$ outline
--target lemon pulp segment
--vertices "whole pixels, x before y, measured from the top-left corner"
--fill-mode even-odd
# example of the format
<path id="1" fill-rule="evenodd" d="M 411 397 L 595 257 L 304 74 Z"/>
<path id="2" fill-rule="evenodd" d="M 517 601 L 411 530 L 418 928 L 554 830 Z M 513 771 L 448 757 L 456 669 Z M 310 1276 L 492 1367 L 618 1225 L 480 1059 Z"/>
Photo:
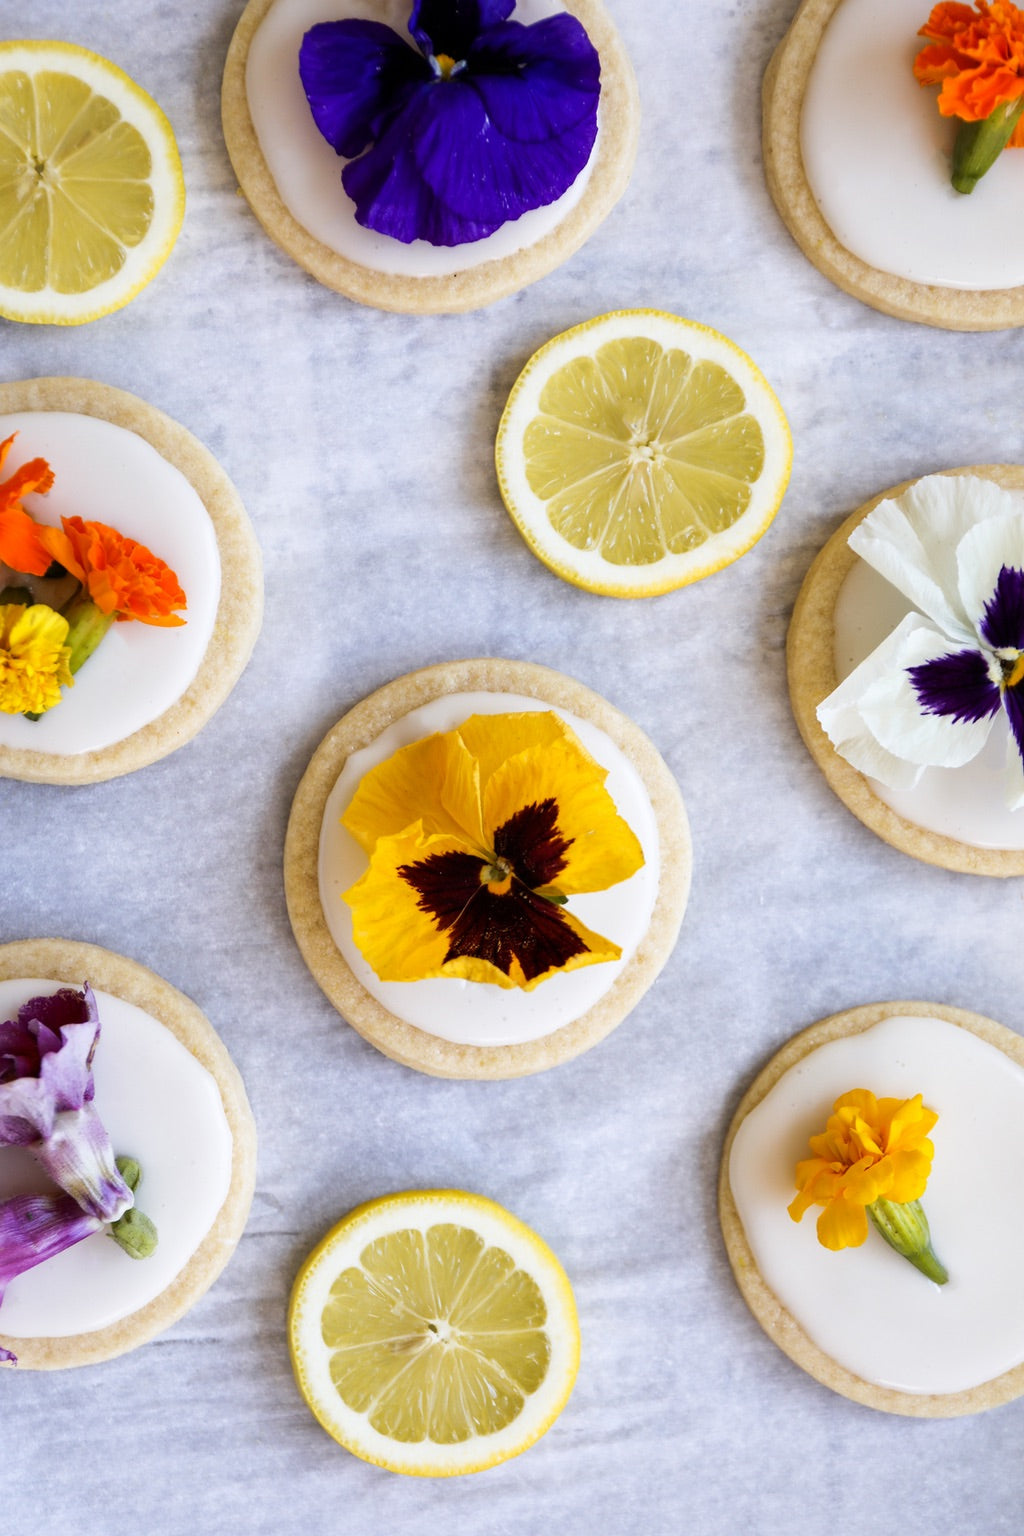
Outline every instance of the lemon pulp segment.
<path id="1" fill-rule="evenodd" d="M 369 1424 L 381 1434 L 408 1444 L 429 1439 L 439 1444 L 456 1444 L 506 1427 L 521 1411 L 527 1397 L 542 1384 L 550 1358 L 546 1306 L 536 1282 L 501 1248 L 487 1246 L 475 1230 L 445 1223 L 421 1231 L 406 1229 L 379 1238 L 361 1253 L 359 1266 L 346 1269 L 335 1279 L 322 1318 L 322 1337 L 331 1355 L 331 1377 L 346 1405 L 368 1415 Z"/>
<path id="2" fill-rule="evenodd" d="M 109 62 L 68 44 L 0 44 L 0 312 L 16 319 L 76 323 L 124 305 L 162 264 L 180 229 L 184 202 L 181 170 L 170 127 L 152 100 Z"/>
<path id="3" fill-rule="evenodd" d="M 570 1395 L 579 1360 L 579 1331 L 571 1288 L 559 1262 L 536 1234 L 491 1200 L 461 1191 L 433 1190 L 391 1195 L 358 1208 L 335 1227 L 308 1258 L 295 1283 L 289 1313 L 289 1333 L 296 1380 L 310 1408 L 328 1433 L 356 1455 L 397 1472 L 421 1476 L 446 1476 L 482 1470 L 523 1452 L 549 1428 Z"/>
<path id="4" fill-rule="evenodd" d="M 757 420 L 747 412 L 744 392 L 725 368 L 640 336 L 608 341 L 592 355 L 574 358 L 547 380 L 540 397 L 540 413 L 528 424 L 523 445 L 529 486 L 544 503 L 553 529 L 578 550 L 598 550 L 609 563 L 634 566 L 655 563 L 669 553 L 685 553 L 735 523 L 750 504 L 751 485 L 764 468 L 764 438 Z"/>

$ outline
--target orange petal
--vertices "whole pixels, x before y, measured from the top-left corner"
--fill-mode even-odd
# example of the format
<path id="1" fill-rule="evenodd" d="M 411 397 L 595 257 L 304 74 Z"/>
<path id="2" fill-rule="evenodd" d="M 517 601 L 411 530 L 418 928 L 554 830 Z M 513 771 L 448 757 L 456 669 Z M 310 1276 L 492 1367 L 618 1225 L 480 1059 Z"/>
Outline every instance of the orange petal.
<path id="1" fill-rule="evenodd" d="M 51 559 L 41 535 L 42 530 L 24 510 L 16 505 L 5 507 L 0 506 L 0 560 L 17 572 L 41 576 L 49 567 Z"/>

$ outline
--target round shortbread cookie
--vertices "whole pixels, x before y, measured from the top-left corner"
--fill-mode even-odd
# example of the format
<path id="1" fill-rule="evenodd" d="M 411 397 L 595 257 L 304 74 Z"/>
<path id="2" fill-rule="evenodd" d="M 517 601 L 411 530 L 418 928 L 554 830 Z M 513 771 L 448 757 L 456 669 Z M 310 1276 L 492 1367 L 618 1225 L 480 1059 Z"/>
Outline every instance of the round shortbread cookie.
<path id="1" fill-rule="evenodd" d="M 689 892 L 692 854 L 688 822 L 677 784 L 654 746 L 638 727 L 599 696 L 569 677 L 538 665 L 494 659 L 477 659 L 438 665 L 395 679 L 355 706 L 328 733 L 314 755 L 295 795 L 285 843 L 285 889 L 292 926 L 306 964 L 332 1004 L 361 1035 L 392 1059 L 430 1075 L 453 1078 L 497 1079 L 529 1075 L 566 1061 L 595 1045 L 625 1018 L 657 976 L 674 947 Z M 432 700 L 470 691 L 529 696 L 594 724 L 620 749 L 639 778 L 653 810 L 660 851 L 660 879 L 649 927 L 639 946 L 599 1001 L 571 1022 L 538 1039 L 512 1045 L 480 1046 L 444 1040 L 395 1016 L 363 987 L 333 941 L 322 907 L 318 874 L 319 846 L 327 801 L 350 754 L 369 746 L 389 725 Z"/>
<path id="2" fill-rule="evenodd" d="M 829 1017 L 796 1034 L 764 1067 L 740 1101 L 726 1137 L 719 1179 L 719 1214 L 728 1257 L 742 1296 L 762 1329 L 794 1363 L 824 1385 L 853 1401 L 887 1412 L 914 1417 L 954 1417 L 978 1412 L 1014 1399 L 1024 1392 L 1024 1364 L 972 1388 L 960 1392 L 919 1394 L 882 1387 L 851 1372 L 822 1350 L 810 1337 L 762 1279 L 738 1212 L 729 1181 L 730 1154 L 738 1129 L 784 1074 L 820 1047 L 833 1041 L 859 1034 L 886 1019 L 918 1014 L 955 1024 L 999 1050 L 1020 1066 L 1024 1066 L 1024 1039 L 993 1020 L 959 1008 L 930 1003 L 902 1001 L 865 1005 Z"/>
<path id="3" fill-rule="evenodd" d="M 847 543 L 855 526 L 883 500 L 901 495 L 914 481 L 905 481 L 882 492 L 853 512 L 829 539 L 811 565 L 796 600 L 787 638 L 787 668 L 791 705 L 801 736 L 833 791 L 854 815 L 886 842 L 917 859 L 958 872 L 1005 877 L 1024 874 L 1024 851 L 975 847 L 911 822 L 880 799 L 864 776 L 836 752 L 817 719 L 816 709 L 839 684 L 835 663 L 835 609 L 840 590 L 858 558 Z M 985 477 L 1008 490 L 1024 490 L 1024 467 L 1011 464 L 954 468 L 941 473 Z"/>
<path id="4" fill-rule="evenodd" d="M 98 749 L 63 754 L 0 744 L 0 777 L 67 785 L 104 781 L 149 765 L 190 741 L 221 706 L 245 668 L 259 634 L 263 611 L 262 558 L 252 525 L 236 489 L 212 454 L 186 429 L 155 408 L 127 392 L 87 380 L 71 378 L 43 378 L 0 385 L 0 415 L 30 412 L 70 413 L 106 421 L 141 438 L 185 478 L 209 515 L 221 565 L 220 590 L 212 634 L 195 677 L 178 699 L 157 718 L 118 741 Z M 76 688 L 88 687 L 92 661 L 76 678 Z"/>
<path id="5" fill-rule="evenodd" d="M 813 265 L 839 287 L 874 308 L 892 316 L 951 330 L 972 331 L 996 330 L 1024 325 L 1024 287 L 977 291 L 915 282 L 883 271 L 858 258 L 839 241 L 823 217 L 807 177 L 800 145 L 801 112 L 814 60 L 826 28 L 843 0 L 804 0 L 770 61 L 763 83 L 763 151 L 766 179 L 774 202 L 792 236 Z M 927 19 L 928 5 L 921 6 L 921 23 Z"/>
<path id="6" fill-rule="evenodd" d="M 37 939 L 0 945 L 0 981 L 33 976 L 80 987 L 84 981 L 141 1009 L 168 1031 L 214 1080 L 232 1141 L 230 1186 L 213 1225 L 172 1282 L 151 1301 L 114 1324 L 92 1331 L 57 1337 L 16 1337 L 2 1332 L 4 1313 L 0 1309 L 0 1345 L 16 1353 L 19 1369 L 53 1369 L 97 1363 L 142 1345 L 176 1321 L 205 1293 L 226 1266 L 244 1230 L 253 1196 L 256 1170 L 256 1129 L 242 1079 L 217 1033 L 195 1003 L 146 967 L 95 945 L 58 939 Z M 145 1211 L 145 1167 L 139 1205 Z"/>
<path id="7" fill-rule="evenodd" d="M 566 261 L 605 219 L 626 189 L 636 155 L 639 132 L 639 101 L 633 68 L 601 0 L 563 0 L 565 10 L 580 20 L 601 57 L 600 130 L 583 195 L 560 222 L 532 245 L 447 276 L 409 276 L 379 272 L 338 253 L 307 230 L 284 203 L 258 140 L 247 98 L 246 73 L 251 41 L 276 0 L 249 0 L 236 29 L 227 56 L 222 89 L 222 124 L 229 155 L 243 193 L 263 227 L 281 249 L 322 284 L 357 302 L 385 310 L 410 313 L 456 313 L 483 307 L 538 280 Z M 339 159 L 338 196 L 346 197 L 341 185 Z"/>

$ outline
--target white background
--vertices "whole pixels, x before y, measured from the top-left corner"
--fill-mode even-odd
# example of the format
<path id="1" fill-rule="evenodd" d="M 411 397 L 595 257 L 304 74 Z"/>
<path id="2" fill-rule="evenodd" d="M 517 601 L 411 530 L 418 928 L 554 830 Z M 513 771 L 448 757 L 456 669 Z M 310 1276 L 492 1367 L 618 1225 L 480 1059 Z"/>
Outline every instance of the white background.
<path id="1" fill-rule="evenodd" d="M 115 59 L 158 98 L 179 135 L 190 199 L 183 235 L 162 274 L 127 310 L 78 330 L 0 325 L 1 375 L 79 374 L 134 391 L 189 427 L 214 451 L 243 494 L 267 558 L 267 620 L 255 657 L 231 699 L 191 746 L 131 778 L 77 791 L 0 782 L 0 939 L 55 935 L 98 942 L 150 965 L 202 1005 L 244 1073 L 261 1133 L 258 1191 L 249 1228 L 226 1275 L 164 1339 L 116 1362 L 70 1374 L 3 1374 L 3 1526 L 31 1536 L 62 1527 L 95 1536 L 133 1526 L 160 1536 L 293 1531 L 651 1536 L 683 1531 L 805 1536 L 870 1524 L 910 1533 L 1017 1531 L 1024 1483 L 1024 1400 L 972 1421 L 903 1422 L 848 1403 L 801 1374 L 758 1330 L 732 1282 L 717 1227 L 714 1190 L 723 1135 L 741 1091 L 794 1030 L 851 1004 L 904 995 L 960 1004 L 1022 1029 L 1022 885 L 934 871 L 884 846 L 835 800 L 801 744 L 789 712 L 782 655 L 789 611 L 811 557 L 850 509 L 893 482 L 952 464 L 1021 459 L 1021 332 L 958 336 L 885 318 L 832 287 L 792 245 L 764 189 L 759 138 L 761 77 L 795 0 L 610 0 L 638 72 L 645 115 L 638 168 L 624 201 L 581 254 L 537 286 L 476 315 L 412 319 L 361 309 L 317 286 L 269 242 L 237 190 L 219 129 L 220 72 L 242 0 L 185 0 L 148 7 L 122 0 L 0 0 L 7 35 L 62 36 Z M 309 977 L 290 935 L 280 878 L 284 826 L 297 782 L 320 737 L 351 704 L 398 673 L 444 659 L 488 654 L 542 662 L 572 673 L 632 715 L 656 742 L 680 781 L 695 831 L 695 885 L 679 945 L 659 984 L 611 1038 L 584 1058 L 538 1078 L 494 1085 L 434 1082 L 385 1060 L 342 1023 Z M 374 1194 L 414 1186 L 467 1186 L 503 1202 L 549 1240 L 574 1280 L 583 1324 L 583 1362 L 576 1392 L 558 1425 L 526 1457 L 479 1477 L 435 1484 L 393 1477 L 357 1462 L 324 1436 L 297 1396 L 284 1343 L 285 1300 L 301 1258 L 343 1211 Z M 490 455 L 506 393 L 532 350 L 558 331 L 611 308 L 642 305 L 672 309 L 722 330 L 755 357 L 778 391 L 794 429 L 792 485 L 773 529 L 738 565 L 690 590 L 630 604 L 563 585 L 530 555 L 501 508 Z"/>

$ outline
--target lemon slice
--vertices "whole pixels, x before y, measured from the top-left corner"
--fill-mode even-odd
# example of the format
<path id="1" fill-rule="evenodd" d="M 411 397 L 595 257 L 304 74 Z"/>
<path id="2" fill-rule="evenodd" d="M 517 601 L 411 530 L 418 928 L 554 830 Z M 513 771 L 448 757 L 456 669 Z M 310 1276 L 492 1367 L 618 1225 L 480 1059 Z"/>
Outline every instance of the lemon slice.
<path id="1" fill-rule="evenodd" d="M 791 468 L 792 442 L 786 419 L 772 390 L 751 359 L 720 333 L 668 313 L 640 310 L 609 313 L 557 336 L 532 357 L 513 388 L 499 427 L 495 456 L 501 492 L 511 516 L 533 552 L 558 575 L 590 591 L 622 597 L 652 596 L 698 580 L 737 559 L 765 532 L 781 502 Z"/>
<path id="2" fill-rule="evenodd" d="M 536 1234 L 492 1200 L 458 1191 L 419 1191 L 388 1196 L 357 1208 L 333 1229 L 307 1259 L 294 1286 L 288 1320 L 292 1360 L 300 1390 L 324 1429 L 357 1456 L 397 1472 L 423 1476 L 445 1476 L 482 1470 L 521 1453 L 546 1431 L 565 1404 L 574 1383 L 579 1357 L 579 1333 L 572 1291 L 559 1262 Z"/>
<path id="3" fill-rule="evenodd" d="M 77 325 L 124 306 L 155 275 L 172 248 L 184 217 L 184 181 L 172 128 L 153 100 L 114 64 L 84 49 L 64 42 L 0 42 L 0 315 L 14 320 Z"/>

